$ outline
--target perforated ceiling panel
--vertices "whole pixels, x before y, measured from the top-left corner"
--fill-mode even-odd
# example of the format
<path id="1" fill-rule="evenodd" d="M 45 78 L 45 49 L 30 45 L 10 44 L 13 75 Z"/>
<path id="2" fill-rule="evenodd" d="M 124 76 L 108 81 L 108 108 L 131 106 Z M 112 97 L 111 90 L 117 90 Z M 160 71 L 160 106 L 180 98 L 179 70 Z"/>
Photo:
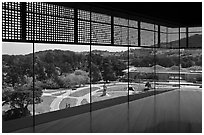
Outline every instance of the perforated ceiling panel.
<path id="1" fill-rule="evenodd" d="M 78 43 L 90 43 L 90 13 L 89 11 L 81 10 L 76 11 L 79 13 L 77 13 L 78 15 Z"/>
<path id="2" fill-rule="evenodd" d="M 2 2 L 2 41 L 21 42 L 37 42 L 54 43 L 85 44 L 89 43 L 93 44 L 108 45 L 106 44 L 112 45 L 112 41 L 115 46 L 120 45 L 140 46 L 144 46 L 153 47 L 153 45 L 161 45 L 173 48 L 178 48 L 178 42 L 173 42 L 178 40 L 178 28 L 168 28 L 164 26 L 160 26 L 160 35 L 158 32 L 158 25 L 152 24 L 146 22 L 142 22 L 138 23 L 138 21 L 129 19 L 122 18 L 101 13 L 99 10 L 93 10 L 98 12 L 90 12 L 91 7 L 83 7 L 83 10 L 78 7 L 73 6 L 71 7 L 67 7 L 58 5 L 54 5 L 50 3 L 38 2 Z M 188 38 L 187 42 L 184 44 L 189 44 L 192 38 L 200 38 L 202 31 L 202 27 L 196 27 L 194 28 L 190 28 L 186 32 L 186 28 L 180 29 L 181 34 L 181 39 Z M 188 32 L 188 37 L 186 33 Z M 160 42 L 157 41 L 160 39 Z"/>
<path id="3" fill-rule="evenodd" d="M 79 20 L 78 23 L 78 42 L 81 43 L 90 43 L 90 22 L 86 21 L 83 21 Z"/>
<path id="4" fill-rule="evenodd" d="M 94 11 L 91 15 L 91 20 L 93 21 L 105 23 L 111 24 L 111 16 L 109 16 L 104 14 L 94 13 Z"/>
<path id="5" fill-rule="evenodd" d="M 20 3 L 16 2 L 3 2 L 2 5 L 3 6 L 2 9 L 2 39 L 15 40 L 21 40 L 22 37 L 21 36 L 22 30 L 21 25 L 21 21 L 20 16 L 21 18 L 20 7 Z"/>
<path id="6" fill-rule="evenodd" d="M 110 44 L 111 42 L 111 25 L 99 23 L 91 23 L 92 28 L 91 33 L 92 31 L 92 43 L 99 44 Z"/>
<path id="7" fill-rule="evenodd" d="M 27 32 L 26 39 L 29 40 L 33 40 L 33 33 L 35 36 L 35 40 L 40 41 L 45 41 L 64 42 L 74 42 L 74 10 L 71 8 L 67 8 L 60 6 L 53 5 L 45 3 L 36 2 L 34 3 L 27 3 L 27 8 L 26 25 Z M 34 26 L 33 28 L 33 24 L 35 24 Z"/>
<path id="8" fill-rule="evenodd" d="M 78 10 L 78 19 L 86 20 L 90 21 L 90 12 L 88 11 L 82 10 Z"/>
<path id="9" fill-rule="evenodd" d="M 114 17 L 114 44 L 119 45 L 128 45 L 137 46 L 138 44 L 138 25 L 137 21 L 125 19 L 124 18 Z"/>

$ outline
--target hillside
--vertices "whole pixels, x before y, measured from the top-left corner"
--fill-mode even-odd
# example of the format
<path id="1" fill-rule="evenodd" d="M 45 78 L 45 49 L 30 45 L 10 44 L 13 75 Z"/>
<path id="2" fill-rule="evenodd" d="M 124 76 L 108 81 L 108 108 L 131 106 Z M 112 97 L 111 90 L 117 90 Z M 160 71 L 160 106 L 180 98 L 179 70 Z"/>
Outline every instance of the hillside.
<path id="1" fill-rule="evenodd" d="M 198 34 L 194 34 L 196 35 L 193 35 L 188 38 L 189 44 L 189 48 L 202 48 L 202 35 Z M 177 41 L 173 41 L 169 43 L 160 43 L 160 46 L 163 48 L 178 48 L 179 44 L 179 40 L 175 40 Z M 186 38 L 182 38 L 180 41 L 180 44 L 181 48 L 185 48 L 186 46 Z"/>

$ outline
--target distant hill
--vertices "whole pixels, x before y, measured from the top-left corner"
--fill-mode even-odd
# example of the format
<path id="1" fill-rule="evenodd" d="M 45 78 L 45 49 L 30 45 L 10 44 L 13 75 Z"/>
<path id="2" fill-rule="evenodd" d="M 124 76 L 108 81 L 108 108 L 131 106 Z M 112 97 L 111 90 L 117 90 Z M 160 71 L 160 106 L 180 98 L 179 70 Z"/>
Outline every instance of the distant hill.
<path id="1" fill-rule="evenodd" d="M 188 38 L 189 44 L 189 48 L 202 48 L 202 35 L 200 34 L 197 34 L 193 35 Z M 160 46 L 163 48 L 178 48 L 179 44 L 179 40 L 174 40 L 176 41 L 173 41 L 169 43 L 160 43 Z M 182 38 L 180 41 L 181 48 L 186 47 L 186 38 Z"/>

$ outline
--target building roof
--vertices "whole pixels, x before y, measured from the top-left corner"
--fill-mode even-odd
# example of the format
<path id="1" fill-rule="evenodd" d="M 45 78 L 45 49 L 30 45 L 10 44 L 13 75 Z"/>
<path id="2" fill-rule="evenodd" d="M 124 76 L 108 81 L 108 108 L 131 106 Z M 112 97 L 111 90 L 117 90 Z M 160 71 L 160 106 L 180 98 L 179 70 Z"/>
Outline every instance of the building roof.
<path id="1" fill-rule="evenodd" d="M 182 68 L 178 66 L 174 66 L 167 68 L 164 67 L 159 65 L 154 65 L 156 66 L 148 67 L 138 67 L 130 66 L 129 68 L 129 72 L 135 72 L 150 73 L 154 73 L 152 72 L 161 73 L 178 73 L 180 68 L 180 73 L 183 74 L 189 73 L 193 73 L 197 72 L 195 73 L 200 73 L 200 71 L 192 71 L 187 68 Z M 128 72 L 128 69 L 126 69 L 124 70 L 122 71 L 126 73 Z"/>

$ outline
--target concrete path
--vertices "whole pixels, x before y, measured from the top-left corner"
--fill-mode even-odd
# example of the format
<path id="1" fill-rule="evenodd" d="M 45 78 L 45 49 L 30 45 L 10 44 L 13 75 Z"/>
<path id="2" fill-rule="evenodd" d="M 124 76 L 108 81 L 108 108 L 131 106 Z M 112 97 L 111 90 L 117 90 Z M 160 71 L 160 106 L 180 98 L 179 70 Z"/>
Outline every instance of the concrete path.
<path id="1" fill-rule="evenodd" d="M 89 87 L 91 86 L 87 85 L 84 87 L 79 88 L 76 90 L 72 91 L 71 89 L 59 91 L 55 91 L 50 93 L 43 93 L 43 96 L 54 96 L 53 94 L 61 93 L 62 92 L 67 92 L 61 95 L 57 96 L 56 97 L 51 104 L 50 107 L 51 108 L 50 111 L 56 111 L 60 109 L 59 107 L 61 102 L 62 102 L 62 100 L 66 98 L 70 98 L 77 99 L 77 102 L 75 106 L 77 106 L 81 105 L 82 100 L 85 99 L 86 99 L 89 104 L 90 102 L 90 93 L 89 93 L 85 95 L 80 97 L 76 97 L 70 96 L 71 92 L 72 94 L 78 91 L 80 91 L 87 88 L 91 88 Z M 92 87 L 96 87 L 100 88 L 96 90 L 91 93 L 91 95 L 94 95 L 99 91 L 103 89 L 103 84 L 93 84 Z M 137 91 L 134 92 L 130 91 L 129 93 L 130 95 L 135 94 L 141 93 Z M 116 87 L 118 87 L 110 84 L 109 84 L 106 86 Z M 114 83 L 117 84 L 127 84 L 125 83 Z"/>
<path id="2" fill-rule="evenodd" d="M 85 95 L 80 97 L 77 97 L 69 96 L 72 92 L 72 94 L 78 91 L 80 91 L 87 88 L 91 88 L 88 86 L 84 86 L 86 87 L 79 88 L 73 92 L 72 90 L 66 90 L 66 93 L 65 93 L 61 95 L 56 97 L 51 104 L 50 107 L 51 108 L 50 111 L 56 111 L 60 109 L 59 106 L 63 99 L 66 98 L 72 98 L 77 99 L 77 102 L 75 106 L 77 106 L 81 105 L 81 101 L 84 99 L 85 99 L 89 102 L 87 103 L 90 103 L 90 96 L 89 98 L 90 93 L 89 93 Z M 93 95 L 98 91 L 102 89 L 101 84 L 95 84 L 97 85 L 92 85 L 92 87 L 99 87 L 99 89 L 95 91 L 92 92 L 92 96 Z M 46 93 L 43 95 L 48 95 L 50 96 L 54 93 Z M 55 94 L 57 93 L 55 92 L 54 92 Z"/>

